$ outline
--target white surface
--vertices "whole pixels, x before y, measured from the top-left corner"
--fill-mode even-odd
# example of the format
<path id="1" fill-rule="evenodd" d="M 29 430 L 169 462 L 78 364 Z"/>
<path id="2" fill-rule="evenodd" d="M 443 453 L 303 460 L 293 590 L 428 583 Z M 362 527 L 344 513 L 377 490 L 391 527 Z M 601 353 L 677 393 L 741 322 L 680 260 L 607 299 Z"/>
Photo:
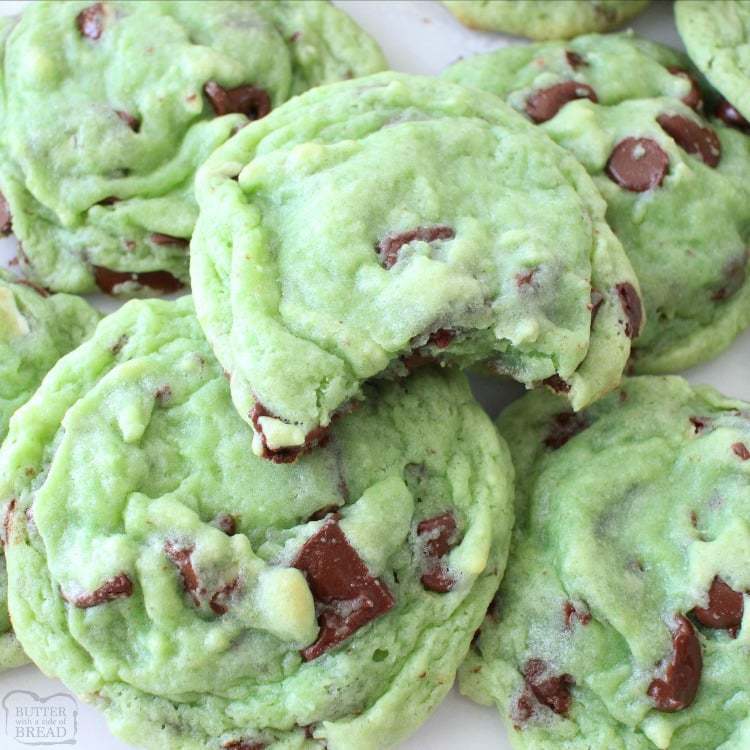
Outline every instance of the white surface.
<path id="1" fill-rule="evenodd" d="M 342 0 L 336 3 L 347 11 L 381 43 L 394 69 L 423 74 L 435 74 L 460 57 L 487 50 L 514 41 L 497 35 L 474 32 L 464 28 L 437 2 L 398 0 Z M 401 750 L 495 750 L 509 750 L 510 746 L 495 710 L 476 706 L 463 698 L 454 690 L 430 720 L 409 740 L 401 745 Z M 750 400 L 750 379 L 747 374 L 750 360 L 750 331 L 719 358 L 688 373 L 689 380 L 712 384 L 727 394 Z M 79 701 L 75 747 L 79 750 L 126 750 L 127 746 L 111 737 L 101 716 Z M 59 682 L 47 679 L 31 666 L 0 675 L 0 706 L 7 693 L 14 690 L 29 690 L 43 697 L 66 690 Z M 671 3 L 662 0 L 654 3 L 632 26 L 642 34 L 673 45 L 680 45 L 671 17 Z M 495 381 L 474 378 L 475 391 L 493 416 L 520 390 L 511 384 L 500 385 Z M 14 721 L 12 714 L 8 723 L 4 714 L 0 716 L 0 749 L 19 750 L 30 745 L 13 739 Z M 14 256 L 14 240 L 0 240 L 0 263 Z M 23 2 L 1 2 L 0 13 L 15 13 Z M 68 712 L 66 721 L 58 720 L 71 737 L 72 719 Z"/>

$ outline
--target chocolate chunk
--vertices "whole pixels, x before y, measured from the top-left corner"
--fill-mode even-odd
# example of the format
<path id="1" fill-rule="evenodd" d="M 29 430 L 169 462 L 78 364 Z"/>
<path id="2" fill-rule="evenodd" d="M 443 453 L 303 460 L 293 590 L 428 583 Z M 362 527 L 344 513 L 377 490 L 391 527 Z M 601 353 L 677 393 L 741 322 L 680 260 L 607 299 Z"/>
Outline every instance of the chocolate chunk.
<path id="1" fill-rule="evenodd" d="M 8 544 L 12 529 L 12 521 L 17 503 L 16 499 L 12 498 L 9 502 L 6 508 L 2 524 L 2 539 L 0 539 L 3 545 Z"/>
<path id="2" fill-rule="evenodd" d="M 632 192 L 644 192 L 661 185 L 668 171 L 669 161 L 667 153 L 661 148 L 657 142 L 649 138 L 633 138 L 629 137 L 619 142 L 612 152 L 605 167 L 605 171 L 608 177 L 621 187 Z"/>
<path id="3" fill-rule="evenodd" d="M 455 580 L 445 566 L 443 559 L 455 545 L 457 540 L 457 528 L 455 518 L 450 511 L 431 518 L 422 520 L 417 527 L 417 534 L 422 545 L 423 573 L 420 580 L 426 589 L 439 593 L 445 593 L 451 590 L 455 584 Z"/>
<path id="4" fill-rule="evenodd" d="M 78 608 L 84 609 L 96 606 L 120 598 L 126 598 L 131 596 L 133 592 L 133 585 L 131 579 L 124 573 L 120 573 L 103 584 L 93 592 L 72 597 L 63 594 L 64 599 Z"/>
<path id="5" fill-rule="evenodd" d="M 320 426 L 308 432 L 302 445 L 273 449 L 269 447 L 260 422 L 261 417 L 278 418 L 257 400 L 249 414 L 255 432 L 261 437 L 263 449 L 261 457 L 278 464 L 293 463 L 303 454 L 326 444 L 330 436 L 331 425 L 324 427 Z"/>
<path id="6" fill-rule="evenodd" d="M 12 231 L 12 218 L 9 204 L 4 195 L 0 192 L 0 236 L 8 236 Z"/>
<path id="7" fill-rule="evenodd" d="M 160 233 L 153 233 L 148 237 L 152 243 L 159 246 L 170 246 L 189 247 L 190 241 L 189 239 L 178 237 Z"/>
<path id="8" fill-rule="evenodd" d="M 565 53 L 566 60 L 569 66 L 575 70 L 581 67 L 589 65 L 582 56 L 575 52 L 570 50 L 566 50 Z"/>
<path id="9" fill-rule="evenodd" d="M 534 92 L 526 99 L 525 109 L 530 118 L 537 124 L 545 122 L 554 117 L 564 105 L 574 100 L 586 98 L 594 102 L 598 101 L 596 94 L 589 85 L 572 80 L 562 82 Z"/>
<path id="10" fill-rule="evenodd" d="M 723 272 L 724 280 L 721 287 L 711 295 L 712 301 L 725 301 L 732 298 L 744 285 L 746 278 L 746 269 L 748 262 L 748 253 L 747 251 L 729 262 L 725 267 Z"/>
<path id="11" fill-rule="evenodd" d="M 536 700 L 527 685 L 517 698 L 512 707 L 511 712 L 511 718 L 513 722 L 514 729 L 518 731 L 522 729 L 525 724 L 531 719 L 535 712 L 535 708 Z"/>
<path id="12" fill-rule="evenodd" d="M 228 536 L 232 536 L 237 533 L 235 516 L 228 514 L 219 514 L 211 523 Z"/>
<path id="13" fill-rule="evenodd" d="M 139 132 L 141 124 L 140 119 L 126 112 L 118 110 L 115 111 L 118 117 L 134 132 Z"/>
<path id="14" fill-rule="evenodd" d="M 689 620 L 682 615 L 676 617 L 676 626 L 672 633 L 673 653 L 662 665 L 662 676 L 655 678 L 650 684 L 647 691 L 657 710 L 665 712 L 675 712 L 685 709 L 691 705 L 697 693 L 702 673 L 702 656 L 700 643 Z"/>
<path id="15" fill-rule="evenodd" d="M 420 227 L 394 235 L 389 235 L 384 238 L 375 246 L 375 250 L 379 255 L 380 263 L 384 268 L 389 269 L 397 262 L 399 253 L 402 247 L 417 240 L 429 243 L 439 240 L 453 239 L 456 233 L 451 227 L 440 225 L 431 227 Z"/>
<path id="16" fill-rule="evenodd" d="M 98 40 L 103 32 L 105 11 L 102 3 L 98 2 L 82 10 L 76 17 L 76 24 L 81 35 L 92 40 Z"/>
<path id="17" fill-rule="evenodd" d="M 575 607 L 573 603 L 569 601 L 565 601 L 563 604 L 563 615 L 566 629 L 571 629 L 575 618 L 581 625 L 586 626 L 591 622 L 592 617 L 589 612 L 579 612 Z"/>
<path id="18" fill-rule="evenodd" d="M 705 429 L 710 426 L 711 422 L 710 418 L 704 417 L 695 416 L 691 416 L 689 420 L 693 426 L 695 434 L 699 434 Z"/>
<path id="19" fill-rule="evenodd" d="M 680 115 L 669 115 L 663 114 L 657 117 L 657 121 L 664 131 L 673 138 L 678 145 L 688 153 L 699 156 L 706 165 L 712 168 L 718 166 L 721 156 L 721 146 L 718 136 L 710 127 L 703 127 L 691 119 Z"/>
<path id="20" fill-rule="evenodd" d="M 750 451 L 746 445 L 741 442 L 737 442 L 732 445 L 732 450 L 734 454 L 738 456 L 741 460 L 745 461 L 750 460 Z"/>
<path id="21" fill-rule="evenodd" d="M 643 319 L 643 311 L 640 297 L 633 285 L 628 282 L 624 282 L 616 285 L 616 289 L 623 309 L 627 319 L 625 325 L 625 334 L 631 339 L 637 338 L 640 333 Z"/>
<path id="22" fill-rule="evenodd" d="M 410 372 L 416 369 L 438 363 L 437 358 L 421 354 L 418 351 L 401 358 L 401 361 L 405 368 Z"/>
<path id="23" fill-rule="evenodd" d="M 527 661 L 523 670 L 524 678 L 527 685 L 536 699 L 555 713 L 559 715 L 566 715 L 569 710 L 571 702 L 570 688 L 576 683 L 574 679 L 570 674 L 549 675 L 548 665 L 541 659 L 534 658 Z"/>
<path id="24" fill-rule="evenodd" d="M 708 628 L 729 630 L 734 636 L 741 624 L 744 612 L 744 600 L 743 593 L 733 590 L 721 577 L 715 576 L 708 593 L 708 608 L 697 607 L 693 609 L 692 614 L 701 624 Z"/>
<path id="25" fill-rule="evenodd" d="M 725 99 L 721 99 L 716 107 L 715 115 L 730 127 L 746 132 L 750 132 L 750 122 L 732 105 Z"/>
<path id="26" fill-rule="evenodd" d="M 524 286 L 531 285 L 533 284 L 534 277 L 539 268 L 533 268 L 529 270 L 521 273 L 516 274 L 516 285 L 520 288 Z"/>
<path id="27" fill-rule="evenodd" d="M 112 294 L 115 287 L 127 283 L 134 283 L 164 293 L 172 293 L 181 290 L 184 284 L 167 271 L 131 272 L 116 271 L 102 266 L 93 265 L 92 268 L 96 284 L 100 290 L 107 294 Z"/>
<path id="28" fill-rule="evenodd" d="M 675 66 L 668 66 L 667 68 L 670 73 L 686 80 L 690 83 L 691 87 L 689 92 L 680 100 L 692 109 L 699 113 L 703 108 L 703 99 L 700 87 L 694 76 L 685 69 Z"/>
<path id="29" fill-rule="evenodd" d="M 192 546 L 187 547 L 179 546 L 177 543 L 167 540 L 164 545 L 164 551 L 166 555 L 177 568 L 182 579 L 183 587 L 190 595 L 195 605 L 199 606 L 200 602 L 197 593 L 200 589 L 200 586 L 197 574 L 192 564 L 191 556 L 194 550 Z"/>
<path id="30" fill-rule="evenodd" d="M 301 652 L 305 661 L 313 660 L 350 637 L 357 630 L 390 610 L 396 604 L 393 595 L 381 581 L 372 576 L 356 551 L 350 544 L 339 526 L 337 517 L 333 517 L 305 542 L 293 564 L 295 568 L 303 571 L 316 603 L 320 632 L 316 641 Z"/>
<path id="31" fill-rule="evenodd" d="M 236 740 L 225 741 L 221 746 L 226 750 L 263 750 L 267 747 L 267 743 L 262 741 L 243 739 Z"/>
<path id="32" fill-rule="evenodd" d="M 238 587 L 239 583 L 238 579 L 234 579 L 213 593 L 209 600 L 209 607 L 216 615 L 224 615 L 228 610 L 228 606 L 227 601 Z"/>
<path id="33" fill-rule="evenodd" d="M 583 414 L 570 412 L 563 412 L 554 416 L 550 430 L 543 442 L 549 448 L 556 450 L 562 447 L 573 437 L 588 427 L 587 420 Z"/>
<path id="34" fill-rule="evenodd" d="M 558 375 L 560 374 L 554 374 L 543 380 L 542 383 L 557 393 L 568 393 L 572 386 Z"/>
<path id="35" fill-rule="evenodd" d="M 313 513 L 307 518 L 307 522 L 315 521 L 319 521 L 323 520 L 327 516 L 338 511 L 340 506 L 334 504 L 330 504 L 322 507 Z"/>
<path id="36" fill-rule="evenodd" d="M 251 121 L 262 119 L 271 111 L 271 100 L 269 95 L 264 89 L 250 85 L 244 85 L 230 89 L 226 89 L 214 81 L 209 81 L 204 86 L 204 92 L 217 115 L 221 116 L 232 113 L 237 113 L 245 115 Z"/>
<path id="37" fill-rule="evenodd" d="M 428 340 L 428 345 L 433 345 L 440 349 L 447 348 L 451 342 L 456 338 L 456 331 L 445 328 L 441 328 L 431 334 Z"/>

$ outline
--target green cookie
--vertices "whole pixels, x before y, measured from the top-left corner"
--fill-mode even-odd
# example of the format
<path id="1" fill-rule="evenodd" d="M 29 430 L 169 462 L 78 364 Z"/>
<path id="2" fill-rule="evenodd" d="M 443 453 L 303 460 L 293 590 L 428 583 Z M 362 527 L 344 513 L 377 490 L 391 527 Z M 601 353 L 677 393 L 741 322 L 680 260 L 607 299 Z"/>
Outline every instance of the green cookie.
<path id="1" fill-rule="evenodd" d="M 719 103 L 717 114 L 729 124 L 750 132 L 750 28 L 750 2 L 746 0 L 679 0 L 675 4 L 675 18 L 679 32 L 691 58 L 697 67 L 726 99 Z"/>
<path id="2" fill-rule="evenodd" d="M 558 398 L 541 392 L 528 395 L 511 406 L 499 419 L 500 432 L 510 444 L 518 479 L 518 524 L 506 576 L 461 673 L 461 690 L 480 703 L 495 704 L 512 730 L 512 744 L 520 750 L 746 750 L 750 741 L 750 629 L 745 605 L 750 587 L 750 404 L 725 398 L 710 388 L 692 388 L 681 378 L 642 377 L 623 382 L 621 389 L 576 416 Z"/>
<path id="3" fill-rule="evenodd" d="M 570 38 L 588 32 L 612 30 L 639 13 L 648 5 L 649 0 L 443 0 L 445 6 L 463 23 L 469 27 L 512 34 L 539 40 Z"/>
<path id="4" fill-rule="evenodd" d="M 344 13 L 323 1 L 149 2 L 39 2 L 29 5 L 18 22 L 7 22 L 0 35 L 4 56 L 0 73 L 2 152 L 0 162 L 0 230 L 14 232 L 24 247 L 20 257 L 30 278 L 51 289 L 72 292 L 102 291 L 125 296 L 156 294 L 178 290 L 188 277 L 188 246 L 197 213 L 192 188 L 195 169 L 238 129 L 309 86 L 382 70 L 386 63 L 377 45 Z"/>
<path id="5" fill-rule="evenodd" d="M 5 439 L 10 419 L 14 412 L 29 399 L 47 372 L 59 358 L 74 348 L 92 332 L 99 317 L 97 312 L 82 299 L 65 295 L 49 295 L 22 283 L 14 283 L 6 273 L 0 270 L 0 444 Z M 0 669 L 16 666 L 26 660 L 13 634 L 7 611 L 7 578 L 2 544 L 0 544 Z M 0 542 L 4 541 L 1 530 Z"/>
<path id="6" fill-rule="evenodd" d="M 175 302 L 132 302 L 103 321 L 90 341 L 59 363 L 12 425 L 9 440 L 0 454 L 0 498 L 10 499 L 8 556 L 11 612 L 18 637 L 34 662 L 104 710 L 113 731 L 127 741 L 160 750 L 352 750 L 380 750 L 412 731 L 444 696 L 497 587 L 506 559 L 512 522 L 512 471 L 509 454 L 461 375 L 427 370 L 406 381 L 369 387 L 367 401 L 333 431 L 326 447 L 290 466 L 277 466 L 249 454 L 250 430 L 236 414 L 222 370 L 214 360 L 187 297 Z"/>
<path id="7" fill-rule="evenodd" d="M 230 376 L 233 399 L 240 414 L 256 428 L 255 452 L 285 462 L 320 441 L 332 419 L 361 397 L 362 383 L 374 377 L 401 377 L 428 361 L 464 367 L 482 361 L 530 386 L 543 382 L 566 394 L 577 409 L 616 386 L 642 316 L 636 281 L 625 254 L 603 219 L 604 205 L 581 165 L 496 98 L 434 79 L 390 73 L 320 88 L 299 97 L 242 131 L 212 155 L 195 180 L 200 212 L 192 247 L 191 272 L 198 316 L 216 354 Z"/>
<path id="8" fill-rule="evenodd" d="M 527 116 L 582 163 L 608 203 L 607 220 L 622 243 L 641 282 L 648 323 L 634 346 L 634 369 L 640 372 L 662 373 L 686 368 L 719 354 L 750 322 L 750 286 L 747 282 L 750 238 L 750 194 L 746 183 L 750 168 L 750 138 L 714 119 L 710 125 L 703 116 L 703 96 L 684 59 L 674 51 L 627 34 L 582 37 L 567 43 L 551 43 L 508 48 L 457 63 L 444 73 L 448 79 L 494 92 Z"/>

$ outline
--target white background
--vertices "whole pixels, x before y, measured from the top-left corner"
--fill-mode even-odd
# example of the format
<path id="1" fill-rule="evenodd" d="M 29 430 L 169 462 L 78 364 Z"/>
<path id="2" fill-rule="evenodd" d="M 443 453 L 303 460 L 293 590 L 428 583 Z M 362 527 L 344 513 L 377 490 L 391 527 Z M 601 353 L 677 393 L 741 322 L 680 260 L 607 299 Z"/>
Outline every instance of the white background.
<path id="1" fill-rule="evenodd" d="M 438 3 L 426 0 L 340 0 L 336 3 L 353 16 L 382 46 L 393 68 L 412 73 L 435 74 L 460 57 L 518 41 L 493 34 L 475 32 L 464 28 Z M 510 746 L 495 710 L 477 706 L 464 699 L 454 690 L 429 721 L 409 740 L 401 745 L 401 750 L 509 750 Z M 733 347 L 711 363 L 697 368 L 687 374 L 691 381 L 708 383 L 731 395 L 750 400 L 750 379 L 747 374 L 750 360 L 750 330 L 736 341 Z M 127 746 L 111 737 L 101 716 L 82 703 L 78 717 L 78 750 L 126 750 Z M 646 12 L 634 21 L 633 27 L 645 36 L 676 46 L 680 44 L 673 24 L 671 2 L 656 0 Z M 0 674 L 0 699 L 10 690 L 25 689 L 46 696 L 64 689 L 59 682 L 47 679 L 31 666 Z M 498 384 L 495 380 L 473 379 L 477 395 L 493 415 L 520 391 L 513 384 Z M 0 716 L 0 749 L 19 750 L 25 746 L 5 734 L 5 716 Z M 12 239 L 0 240 L 0 262 L 7 262 L 14 254 L 15 243 Z M 8 14 L 17 12 L 24 2 L 0 2 L 0 12 Z M 111 302 L 96 297 L 97 304 L 108 310 L 113 308 Z"/>

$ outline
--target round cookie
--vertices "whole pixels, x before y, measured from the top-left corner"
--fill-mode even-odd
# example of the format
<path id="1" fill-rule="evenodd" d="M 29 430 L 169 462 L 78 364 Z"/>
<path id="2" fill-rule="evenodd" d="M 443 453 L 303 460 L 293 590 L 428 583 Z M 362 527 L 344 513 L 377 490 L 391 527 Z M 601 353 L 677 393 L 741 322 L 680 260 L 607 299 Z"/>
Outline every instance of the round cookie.
<path id="1" fill-rule="evenodd" d="M 360 398 L 363 383 L 374 377 L 401 377 L 426 362 L 463 366 L 481 362 L 530 386 L 545 382 L 580 408 L 616 385 L 642 319 L 637 281 L 621 247 L 603 219 L 604 205 L 581 165 L 496 98 L 431 78 L 388 73 L 316 89 L 290 102 L 238 134 L 209 158 L 195 180 L 200 213 L 192 245 L 191 274 L 198 317 L 220 362 L 228 373 L 237 410 L 255 428 L 255 453 L 286 462 L 322 440 L 331 421 Z"/>
<path id="2" fill-rule="evenodd" d="M 747 595 L 750 588 L 750 404 L 729 399 L 708 388 L 692 388 L 681 378 L 642 377 L 624 381 L 621 389 L 576 416 L 558 399 L 542 392 L 530 394 L 511 406 L 499 419 L 500 432 L 510 444 L 518 478 L 517 499 L 519 522 L 505 579 L 460 673 L 462 691 L 479 702 L 495 705 L 512 731 L 512 745 L 520 750 L 655 750 L 745 750 L 750 738 L 750 693 L 747 688 L 750 659 Z"/>
<path id="3" fill-rule="evenodd" d="M 750 3 L 746 0 L 712 0 L 705 2 L 698 0 L 678 0 L 675 4 L 675 19 L 679 33 L 693 62 L 712 84 L 726 98 L 718 104 L 717 115 L 731 125 L 750 132 L 750 37 Z"/>
<path id="4" fill-rule="evenodd" d="M 161 750 L 328 750 L 385 748 L 415 728 L 445 695 L 503 573 L 512 523 L 512 469 L 508 452 L 460 374 L 426 370 L 405 382 L 372 385 L 360 410 L 334 428 L 327 446 L 289 466 L 277 466 L 249 455 L 250 429 L 236 414 L 222 370 L 214 360 L 187 297 L 176 302 L 135 300 L 104 320 L 90 341 L 59 363 L 15 421 L 0 457 L 0 498 L 11 499 L 8 513 L 10 605 L 17 634 L 33 661 L 103 709 L 113 731 L 127 741 Z"/>
<path id="5" fill-rule="evenodd" d="M 491 0 L 443 0 L 443 4 L 465 25 L 477 29 L 501 32 L 541 40 L 570 38 L 588 32 L 612 30 L 641 12 L 648 4 L 649 0 Z"/>
<path id="6" fill-rule="evenodd" d="M 47 372 L 59 358 L 81 343 L 93 330 L 99 317 L 97 312 L 82 299 L 66 295 L 49 295 L 22 282 L 13 282 L 10 276 L 0 269 L 0 444 L 5 439 L 10 419 L 14 412 L 28 400 Z M 4 534 L 0 528 L 0 669 L 16 666 L 26 660 L 13 633 L 7 610 L 7 580 L 3 550 Z"/>
<path id="7" fill-rule="evenodd" d="M 647 323 L 633 349 L 633 366 L 637 372 L 661 373 L 686 368 L 719 354 L 750 322 L 750 286 L 747 282 L 750 238 L 750 203 L 746 178 L 750 170 L 750 139 L 736 128 L 727 127 L 719 120 L 705 121 L 702 91 L 689 72 L 685 59 L 673 51 L 628 34 L 580 37 L 567 43 L 552 43 L 509 48 L 463 61 L 446 70 L 446 78 L 498 94 L 576 156 L 592 177 L 608 204 L 607 221 L 623 244 L 641 283 Z"/>
<path id="8" fill-rule="evenodd" d="M 0 35 L 4 52 L 0 89 L 2 93 L 2 158 L 0 162 L 0 231 L 13 231 L 23 246 L 18 255 L 29 278 L 50 289 L 81 293 L 97 290 L 122 296 L 147 295 L 176 291 L 188 280 L 188 246 L 197 213 L 192 188 L 195 169 L 238 129 L 309 86 L 382 70 L 386 63 L 377 45 L 348 16 L 323 0 L 230 2 L 40 2 L 29 5 L 19 20 L 7 23 Z"/>

